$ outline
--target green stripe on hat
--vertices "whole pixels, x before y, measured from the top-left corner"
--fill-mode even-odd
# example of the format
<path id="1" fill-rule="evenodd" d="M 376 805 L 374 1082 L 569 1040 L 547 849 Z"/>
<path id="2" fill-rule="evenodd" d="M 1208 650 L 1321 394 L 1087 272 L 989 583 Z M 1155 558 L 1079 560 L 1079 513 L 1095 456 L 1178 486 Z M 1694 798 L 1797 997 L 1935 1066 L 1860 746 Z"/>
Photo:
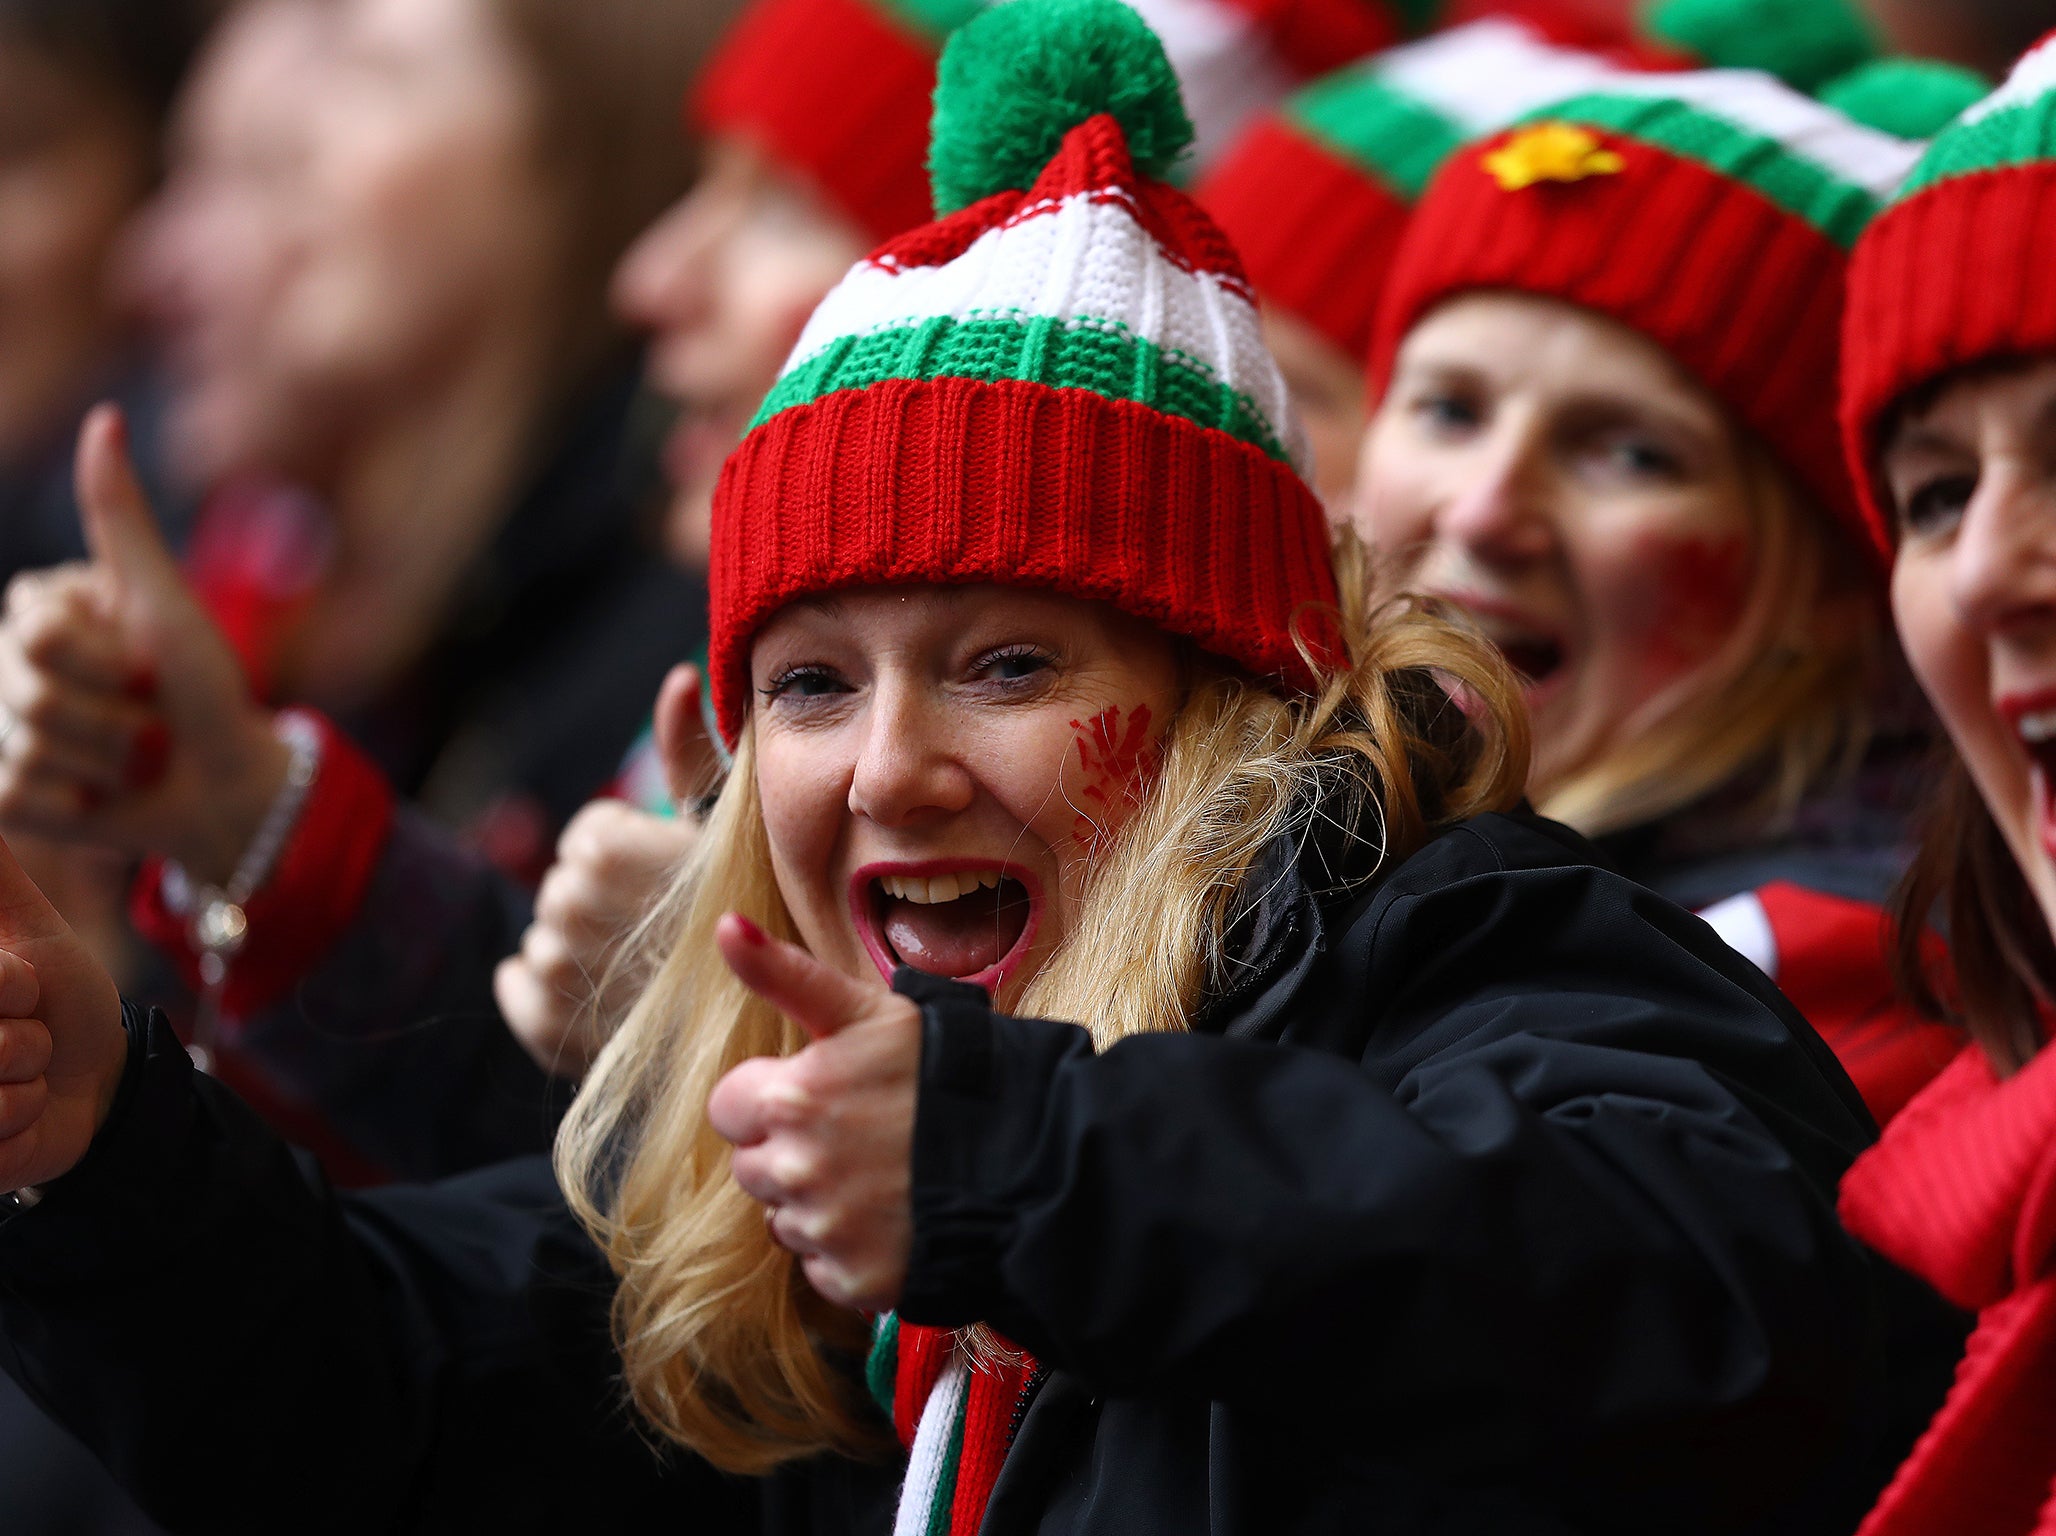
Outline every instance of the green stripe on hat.
<path id="1" fill-rule="evenodd" d="M 1463 137 L 1454 125 L 1418 100 L 1392 88 L 1370 72 L 1351 68 L 1324 79 L 1294 96 L 1285 109 L 1287 118 L 1319 142 L 1336 151 L 1409 202 L 1417 200 L 1442 162 L 1462 145 Z"/>
<path id="2" fill-rule="evenodd" d="M 1980 172 L 2024 165 L 2056 158 L 2056 95 L 2044 95 L 2019 105 L 2006 107 L 1974 121 L 1961 122 L 1936 139 L 1900 193 L 1904 198 L 1942 181 Z"/>
<path id="3" fill-rule="evenodd" d="M 1778 141 L 1678 100 L 1657 96 L 1620 96 L 1593 94 L 1559 103 L 1530 116 L 1529 121 L 1564 120 L 1610 130 L 1696 162 L 1748 186 L 1790 214 L 1799 217 L 1846 251 L 1880 207 L 1877 197 Z"/>
<path id="4" fill-rule="evenodd" d="M 1249 397 L 1221 382 L 1203 362 L 1135 335 L 1117 322 L 1089 317 L 1070 319 L 1009 314 L 960 319 L 940 315 L 909 325 L 838 339 L 781 377 L 750 425 L 752 429 L 779 413 L 841 391 L 864 389 L 888 380 L 963 378 L 984 382 L 1024 381 L 1056 389 L 1083 389 L 1111 399 L 1130 401 L 1222 431 L 1283 463 L 1291 460 L 1271 425 Z"/>

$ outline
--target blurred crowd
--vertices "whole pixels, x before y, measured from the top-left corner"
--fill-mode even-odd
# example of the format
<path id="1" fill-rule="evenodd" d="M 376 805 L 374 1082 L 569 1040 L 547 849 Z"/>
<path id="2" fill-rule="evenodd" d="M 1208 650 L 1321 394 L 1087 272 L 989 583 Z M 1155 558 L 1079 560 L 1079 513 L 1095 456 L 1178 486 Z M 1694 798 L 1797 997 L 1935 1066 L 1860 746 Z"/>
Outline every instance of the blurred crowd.
<path id="1" fill-rule="evenodd" d="M 925 226 L 936 56 L 975 0 L 0 0 L 0 834 L 123 996 L 157 1007 L 205 1068 L 334 1183 L 354 1190 L 458 1175 L 550 1151 L 581 1077 L 650 983 L 652 904 L 724 812 L 715 805 L 737 741 L 719 619 L 717 487 L 733 450 L 801 397 L 788 364 L 844 325 L 830 294 L 879 243 Z M 1452 0 L 1446 5 L 1134 0 L 1164 38 L 1196 132 L 1172 177 L 1239 250 L 1305 447 L 1300 468 L 1348 548 L 1494 646 L 1523 691 L 1520 794 L 1589 840 L 1594 859 L 1695 913 L 1777 985 L 1853 1084 L 1851 1122 L 1892 1124 L 1964 1044 L 2035 1058 L 2056 971 L 2001 827 L 1979 820 L 1980 763 L 1929 788 L 1950 739 L 1918 634 L 1895 633 L 1873 532 L 1910 467 L 1859 488 L 1845 470 L 1836 407 L 1846 252 L 1922 153 L 2056 23 L 2051 0 Z M 1807 230 L 1738 235 L 1711 215 L 1684 236 L 1623 214 L 1531 234 L 1436 175 L 1458 149 L 1513 132 L 1486 162 L 1500 190 L 1612 174 L 1597 138 L 1514 131 L 1540 108 L 1601 95 L 1622 72 L 1657 81 L 1754 69 L 1792 143 L 1832 164 L 1782 206 L 1807 201 Z M 0 1530 L 22 1536 L 159 1528 L 58 1420 L 70 1395 L 11 1337 L 0 1382 Z M 1941 1402 L 1968 1319 L 1954 1311 L 1905 1326 L 1943 1341 L 1910 1351 L 1864 1507 Z M 1961 998 L 1931 980 L 1947 940 L 1984 933 Z M 1708 174 L 1769 186 L 1770 133 Z M 232 1528 L 180 1514 L 165 1476 L 139 1478 L 176 1529 Z M 881 271 L 929 261 L 946 235 L 909 236 Z M 1889 401 L 1892 428 L 1942 409 L 1932 392 Z M 872 440 L 855 425 L 821 461 L 857 460 Z M 1922 811 L 1954 817 L 1918 851 Z"/>

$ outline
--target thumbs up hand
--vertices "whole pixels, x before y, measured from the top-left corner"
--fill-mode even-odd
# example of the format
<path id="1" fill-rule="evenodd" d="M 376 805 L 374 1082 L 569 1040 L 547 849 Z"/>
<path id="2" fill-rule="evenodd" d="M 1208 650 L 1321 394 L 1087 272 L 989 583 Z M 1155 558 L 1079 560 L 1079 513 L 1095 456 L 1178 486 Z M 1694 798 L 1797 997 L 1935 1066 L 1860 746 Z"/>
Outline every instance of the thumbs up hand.
<path id="1" fill-rule="evenodd" d="M 4 843 L 0 843 L 0 1189 L 11 1190 L 52 1181 L 76 1166 L 109 1113 L 123 1073 L 127 1049 L 116 986 L 22 870 Z"/>
<path id="2" fill-rule="evenodd" d="M 267 714 L 252 700 L 233 651 L 187 585 L 135 477 L 120 412 L 104 405 L 89 415 L 80 433 L 77 467 L 78 500 L 92 563 L 18 578 L 10 587 L 0 628 L 0 826 L 94 843 L 130 854 L 169 854 L 203 882 L 220 883 L 229 877 L 285 778 L 290 753 L 273 735 Z"/>
<path id="3" fill-rule="evenodd" d="M 773 1239 L 800 1258 L 808 1281 L 829 1302 L 865 1311 L 895 1306 L 905 1283 L 912 1245 L 912 1148 L 921 1052 L 921 1015 L 910 999 L 831 969 L 797 946 L 773 940 L 748 920 L 731 914 L 717 928 L 717 944 L 737 977 L 806 1031 L 814 1042 L 790 1058 L 753 1058 L 725 1075 L 707 1105 L 710 1126 L 733 1145 L 732 1174 L 740 1188 L 764 1206 Z"/>

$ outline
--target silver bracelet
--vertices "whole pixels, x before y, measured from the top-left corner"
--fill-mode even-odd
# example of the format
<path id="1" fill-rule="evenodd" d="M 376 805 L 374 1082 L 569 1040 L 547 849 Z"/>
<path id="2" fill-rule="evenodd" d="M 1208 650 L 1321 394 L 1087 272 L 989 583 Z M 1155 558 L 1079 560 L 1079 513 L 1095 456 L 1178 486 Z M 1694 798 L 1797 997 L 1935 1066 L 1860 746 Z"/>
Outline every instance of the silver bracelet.
<path id="1" fill-rule="evenodd" d="M 201 982 L 211 991 L 219 989 L 226 977 L 228 963 L 248 940 L 247 904 L 269 879 L 297 823 L 319 771 L 322 739 L 320 728 L 310 716 L 290 710 L 275 717 L 274 732 L 290 751 L 285 779 L 251 842 L 228 881 L 223 886 L 195 886 L 181 866 L 167 860 L 162 890 L 168 907 L 177 915 L 190 917 L 190 936 L 197 951 Z"/>

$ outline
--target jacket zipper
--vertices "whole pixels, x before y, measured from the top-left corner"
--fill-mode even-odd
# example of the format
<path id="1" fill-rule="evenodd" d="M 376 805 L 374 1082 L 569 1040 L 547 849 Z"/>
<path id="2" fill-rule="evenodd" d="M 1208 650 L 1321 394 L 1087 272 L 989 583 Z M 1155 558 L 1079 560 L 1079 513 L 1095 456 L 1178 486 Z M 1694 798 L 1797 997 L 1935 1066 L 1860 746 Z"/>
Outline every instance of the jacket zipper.
<path id="1" fill-rule="evenodd" d="M 1023 1386 L 1012 1411 L 1006 1439 L 1007 1449 L 1011 1448 L 1019 1433 L 1030 1405 L 1050 1374 L 1048 1368 L 1038 1361 Z"/>

